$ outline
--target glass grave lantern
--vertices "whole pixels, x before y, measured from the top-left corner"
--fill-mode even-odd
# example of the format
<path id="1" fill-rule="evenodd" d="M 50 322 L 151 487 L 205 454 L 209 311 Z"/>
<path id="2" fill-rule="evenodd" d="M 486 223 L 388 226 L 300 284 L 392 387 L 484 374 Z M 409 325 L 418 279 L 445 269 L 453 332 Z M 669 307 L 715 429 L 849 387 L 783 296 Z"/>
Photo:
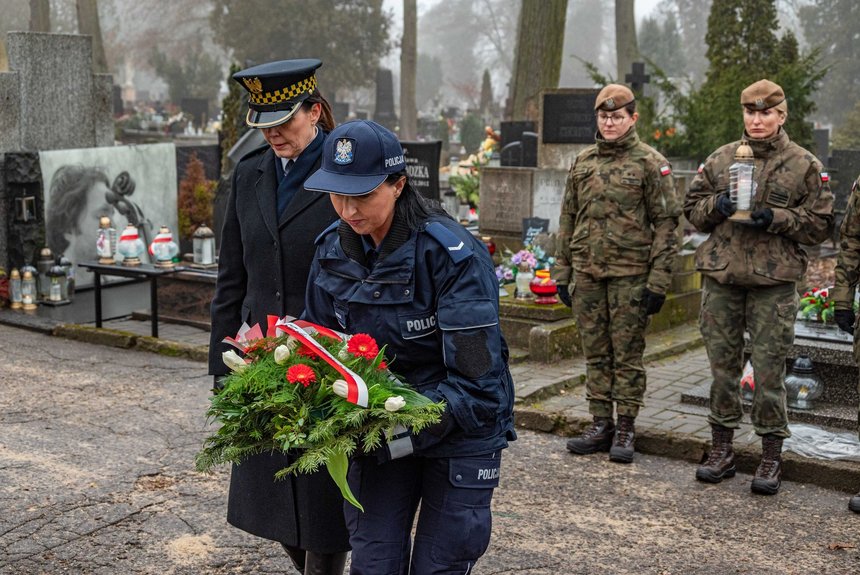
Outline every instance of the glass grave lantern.
<path id="1" fill-rule="evenodd" d="M 515 280 L 516 290 L 515 299 L 522 301 L 529 301 L 533 300 L 534 296 L 531 291 L 530 284 L 534 277 L 532 270 L 526 263 L 523 263 L 518 265 L 518 271 Z"/>
<path id="2" fill-rule="evenodd" d="M 117 232 L 108 216 L 104 215 L 100 217 L 96 243 L 96 252 L 99 257 L 99 264 L 111 265 L 116 263 L 115 258 L 117 247 Z"/>
<path id="3" fill-rule="evenodd" d="M 215 265 L 215 236 L 213 231 L 203 223 L 193 232 L 193 263 L 194 267 L 208 268 Z"/>
<path id="4" fill-rule="evenodd" d="M 556 294 L 558 290 L 556 281 L 552 279 L 549 270 L 537 270 L 533 273 L 535 277 L 531 280 L 529 287 L 532 293 L 536 296 L 535 303 L 549 305 L 559 303 Z"/>
<path id="5" fill-rule="evenodd" d="M 75 285 L 74 265 L 65 255 L 61 254 L 57 259 L 56 264 L 62 267 L 66 275 L 66 293 L 69 300 L 73 298 L 75 291 Z"/>
<path id="6" fill-rule="evenodd" d="M 162 226 L 150 246 L 149 251 L 154 258 L 157 267 L 170 269 L 174 267 L 174 258 L 179 254 L 179 248 L 175 241 L 168 227 Z"/>
<path id="7" fill-rule="evenodd" d="M 48 246 L 41 249 L 36 265 L 38 272 L 38 299 L 44 301 L 49 298 L 50 284 L 48 273 L 54 264 L 53 254 Z"/>
<path id="8" fill-rule="evenodd" d="M 118 242 L 117 251 L 123 258 L 122 263 L 125 266 L 137 266 L 141 264 L 141 257 L 146 251 L 146 246 L 140 238 L 138 230 L 133 224 L 129 223 L 122 233 Z"/>
<path id="9" fill-rule="evenodd" d="M 754 156 L 752 148 L 743 140 L 735 152 L 735 161 L 729 168 L 729 196 L 737 211 L 728 219 L 745 222 L 752 220 L 750 216 L 755 196 L 754 167 Z"/>
<path id="10" fill-rule="evenodd" d="M 21 309 L 23 304 L 22 301 L 22 282 L 21 275 L 18 269 L 12 269 L 10 273 L 9 287 L 10 295 L 10 309 Z"/>
<path id="11" fill-rule="evenodd" d="M 29 311 L 36 310 L 38 306 L 37 301 L 38 294 L 36 278 L 32 271 L 28 270 L 23 273 L 21 283 L 22 305 L 23 309 Z"/>
<path id="12" fill-rule="evenodd" d="M 809 410 L 814 407 L 814 403 L 821 395 L 823 391 L 823 385 L 815 375 L 812 360 L 807 356 L 799 356 L 794 360 L 789 374 L 785 379 L 787 405 L 792 408 L 802 410 Z"/>
<path id="13" fill-rule="evenodd" d="M 46 303 L 50 305 L 62 305 L 70 303 L 68 295 L 67 274 L 65 269 L 60 264 L 55 264 L 49 270 L 48 275 L 50 284 L 48 297 Z"/>

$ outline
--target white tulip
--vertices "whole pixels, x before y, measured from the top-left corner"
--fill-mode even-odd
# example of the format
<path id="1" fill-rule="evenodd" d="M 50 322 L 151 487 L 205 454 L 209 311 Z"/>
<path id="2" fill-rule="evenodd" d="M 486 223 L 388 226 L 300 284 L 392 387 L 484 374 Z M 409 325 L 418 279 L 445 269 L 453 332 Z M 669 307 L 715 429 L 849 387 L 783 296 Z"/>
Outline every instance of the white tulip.
<path id="1" fill-rule="evenodd" d="M 392 412 L 396 412 L 405 406 L 406 402 L 402 396 L 395 396 L 387 399 L 384 406 L 385 410 Z"/>
<path id="2" fill-rule="evenodd" d="M 337 379 L 332 383 L 333 392 L 337 395 L 343 398 L 348 398 L 348 385 L 346 381 L 342 379 Z"/>
<path id="3" fill-rule="evenodd" d="M 352 356 L 347 350 L 347 346 L 345 345 L 339 350 L 338 354 L 338 358 L 342 361 L 348 361 Z"/>
<path id="4" fill-rule="evenodd" d="M 288 345 L 281 344 L 277 346 L 274 351 L 274 358 L 275 362 L 279 365 L 284 365 L 287 361 L 291 354 L 291 351 Z"/>
<path id="5" fill-rule="evenodd" d="M 229 350 L 222 353 L 222 359 L 226 366 L 236 373 L 239 373 L 246 369 L 247 365 L 242 357 L 237 354 L 234 350 Z"/>

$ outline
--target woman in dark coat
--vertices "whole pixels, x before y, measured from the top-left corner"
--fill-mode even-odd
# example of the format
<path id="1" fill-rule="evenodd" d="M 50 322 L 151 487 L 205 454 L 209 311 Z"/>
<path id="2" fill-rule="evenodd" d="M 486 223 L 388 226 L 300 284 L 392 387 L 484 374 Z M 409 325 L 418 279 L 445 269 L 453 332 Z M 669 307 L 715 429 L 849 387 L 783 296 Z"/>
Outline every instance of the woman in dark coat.
<path id="1" fill-rule="evenodd" d="M 323 141 L 334 125 L 329 104 L 316 89 L 315 71 L 322 63 L 318 60 L 289 60 L 264 64 L 239 72 L 232 77 L 249 91 L 248 125 L 262 130 L 267 144 L 243 157 L 235 167 L 221 239 L 218 276 L 211 312 L 212 325 L 208 368 L 219 388 L 219 379 L 228 373 L 221 354 L 230 348 L 221 341 L 226 337 L 235 335 L 244 322 L 266 328 L 267 315 L 298 316 L 303 312 L 305 286 L 314 252 L 314 240 L 337 216 L 327 195 L 304 189 L 304 180 L 320 166 Z M 294 461 L 292 453 L 256 455 L 233 467 L 228 502 L 228 522 L 246 532 L 282 543 L 298 570 L 308 575 L 341 575 L 349 548 L 340 492 L 326 471 L 274 481 L 274 474 Z"/>

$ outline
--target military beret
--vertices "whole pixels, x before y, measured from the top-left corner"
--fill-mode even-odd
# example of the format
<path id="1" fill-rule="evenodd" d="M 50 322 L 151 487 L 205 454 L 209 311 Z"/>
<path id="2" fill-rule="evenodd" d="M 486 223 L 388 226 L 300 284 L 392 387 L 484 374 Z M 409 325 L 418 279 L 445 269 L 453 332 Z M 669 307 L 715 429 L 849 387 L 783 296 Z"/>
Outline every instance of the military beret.
<path id="1" fill-rule="evenodd" d="M 740 101 L 743 106 L 756 110 L 764 110 L 772 108 L 780 104 L 785 101 L 785 95 L 782 88 L 774 82 L 763 79 L 752 84 L 743 90 L 741 94 Z"/>
<path id="2" fill-rule="evenodd" d="M 245 69 L 233 75 L 233 79 L 249 92 L 249 108 L 246 119 L 247 125 L 257 128 L 273 127 L 286 122 L 294 115 L 301 105 L 316 89 L 315 72 L 323 63 L 316 59 L 296 59 L 271 62 Z"/>
<path id="3" fill-rule="evenodd" d="M 609 84 L 602 89 L 596 97 L 594 109 L 596 110 L 601 109 L 611 111 L 621 108 L 635 100 L 633 92 L 628 87 L 617 84 Z"/>

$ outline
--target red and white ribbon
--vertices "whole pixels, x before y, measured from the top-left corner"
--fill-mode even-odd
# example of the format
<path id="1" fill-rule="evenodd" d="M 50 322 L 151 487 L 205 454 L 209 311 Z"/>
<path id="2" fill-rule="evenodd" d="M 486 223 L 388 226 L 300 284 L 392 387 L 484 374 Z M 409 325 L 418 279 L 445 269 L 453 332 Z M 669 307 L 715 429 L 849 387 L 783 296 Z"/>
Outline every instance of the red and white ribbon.
<path id="1" fill-rule="evenodd" d="M 308 334 L 298 323 L 302 324 L 306 327 L 314 329 L 330 338 L 332 333 L 336 339 L 340 339 L 335 332 L 326 328 L 307 322 L 299 320 L 295 322 L 287 321 L 285 317 L 282 324 L 280 319 L 275 326 L 275 330 L 284 332 L 298 340 L 342 375 L 347 384 L 348 393 L 346 398 L 348 402 L 367 408 L 369 398 L 367 386 L 363 379 L 357 374 L 348 368 Z"/>

